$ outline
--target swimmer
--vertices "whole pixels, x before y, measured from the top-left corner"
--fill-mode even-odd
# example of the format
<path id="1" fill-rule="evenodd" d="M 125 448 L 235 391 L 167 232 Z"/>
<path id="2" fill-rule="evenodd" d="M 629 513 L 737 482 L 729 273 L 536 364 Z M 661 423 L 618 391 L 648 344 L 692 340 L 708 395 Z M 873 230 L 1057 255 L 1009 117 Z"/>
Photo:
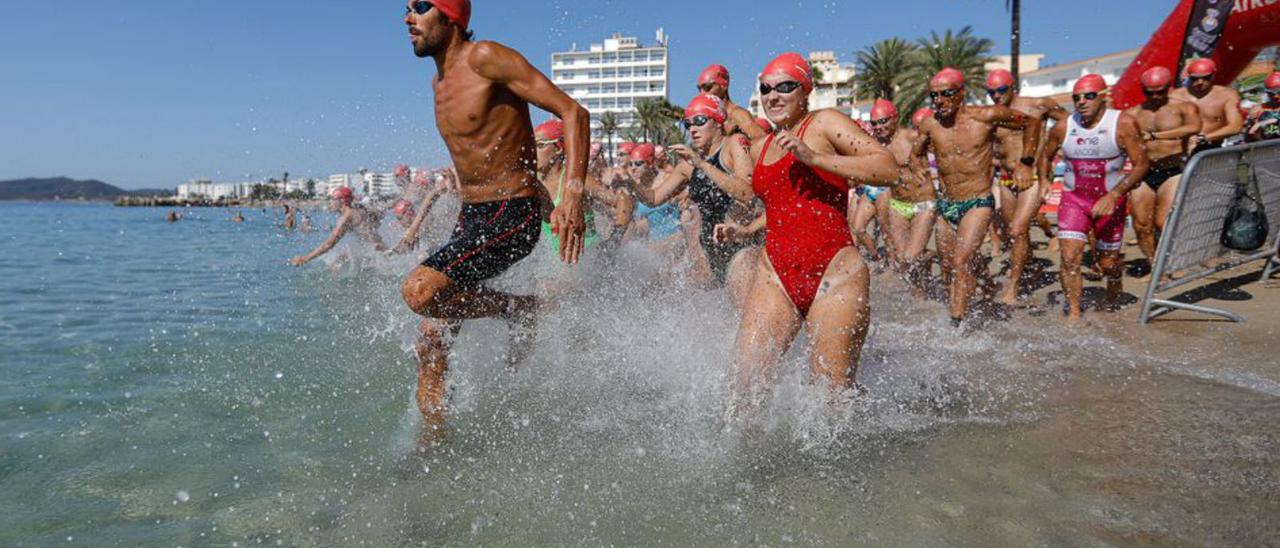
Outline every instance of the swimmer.
<path id="1" fill-rule="evenodd" d="M 339 213 L 338 221 L 330 235 L 322 244 L 309 253 L 290 259 L 290 265 L 301 266 L 325 254 L 334 248 L 348 232 L 354 232 L 363 240 L 368 243 L 376 250 L 381 251 L 386 248 L 378 232 L 379 219 L 362 205 L 354 203 L 354 195 L 351 189 L 346 187 L 338 187 L 331 192 L 331 208 Z"/>
<path id="2" fill-rule="evenodd" d="M 1022 131 L 998 126 L 996 133 L 995 159 L 999 175 L 992 190 L 1000 194 L 1000 214 L 993 225 L 1007 228 L 1006 239 L 1011 249 L 1009 259 L 1010 273 L 999 302 L 1011 306 L 1017 303 L 1025 267 L 1032 257 L 1030 229 L 1051 183 L 1047 181 L 1043 183 L 1033 177 L 1030 188 L 1020 188 L 1011 175 L 1019 169 L 1021 157 L 1037 157 L 1036 150 L 1025 151 L 1022 147 Z M 1016 88 L 1013 76 L 1008 70 L 998 69 L 988 73 L 986 80 L 987 95 L 995 105 L 1001 105 L 1038 119 L 1041 126 L 1051 118 L 1058 125 L 1067 119 L 1068 113 L 1052 99 L 1021 96 Z"/>
<path id="3" fill-rule="evenodd" d="M 174 223 L 181 220 L 181 216 L 175 211 L 170 210 L 166 217 L 166 221 L 170 223 Z"/>
<path id="4" fill-rule="evenodd" d="M 979 269 L 986 270 L 977 252 L 986 236 L 996 203 L 991 188 L 994 158 L 993 144 L 999 127 L 1021 131 L 1021 148 L 1024 152 L 1014 173 L 1015 185 L 1023 189 L 1031 187 L 1041 123 L 1038 118 L 1003 105 L 977 106 L 965 104 L 965 77 L 958 69 L 944 68 L 928 83 L 935 116 L 923 120 L 913 154 L 923 156 L 931 147 L 937 159 L 943 197 L 938 200 L 938 213 L 945 222 L 937 224 L 937 243 L 944 271 L 950 281 L 949 308 L 952 326 L 959 327 L 967 314 L 970 300 L 976 288 Z"/>
<path id="5" fill-rule="evenodd" d="M 296 216 L 295 209 L 286 203 L 282 205 L 284 212 L 284 221 L 282 226 L 286 230 L 294 230 L 296 226 Z"/>
<path id="6" fill-rule="evenodd" d="M 236 211 L 235 215 L 230 219 L 234 223 L 241 223 L 245 222 L 245 218 L 241 211 Z"/>
<path id="7" fill-rule="evenodd" d="M 913 144 L 918 135 L 915 129 L 899 127 L 896 107 L 889 101 L 879 98 L 872 106 L 870 124 L 873 136 L 893 154 L 898 167 L 898 183 L 887 195 L 889 210 L 886 231 L 900 272 L 904 274 L 917 297 L 923 295 L 927 262 L 926 249 L 934 228 L 936 195 L 929 169 L 927 158 L 913 154 Z"/>
<path id="8" fill-rule="evenodd" d="M 1273 72 L 1264 80 L 1264 86 L 1266 93 L 1266 98 L 1264 102 L 1253 110 L 1250 117 L 1252 121 L 1249 128 L 1248 133 L 1250 140 L 1269 140 L 1280 139 L 1280 72 Z"/>
<path id="9" fill-rule="evenodd" d="M 418 171 L 412 178 L 412 182 L 403 188 L 403 198 L 393 206 L 393 212 L 405 228 L 405 232 L 401 239 L 388 254 L 402 254 L 417 249 L 430 211 L 439 198 L 451 189 L 457 188 L 457 174 L 451 167 L 434 172 Z"/>
<path id="10" fill-rule="evenodd" d="M 769 131 L 760 127 L 749 111 L 733 102 L 729 96 L 730 77 L 728 69 L 722 65 L 712 64 L 704 69 L 700 74 L 697 83 L 697 88 L 700 93 L 714 96 L 721 100 L 726 112 L 726 118 L 723 124 L 725 136 L 744 135 L 750 142 L 762 138 Z"/>
<path id="11" fill-rule="evenodd" d="M 1114 308 L 1123 288 L 1121 251 L 1125 226 L 1125 198 L 1146 176 L 1149 166 L 1138 121 L 1128 114 L 1106 107 L 1107 84 L 1100 76 L 1090 73 L 1076 83 L 1072 98 L 1076 111 L 1066 123 L 1055 126 L 1048 135 L 1038 163 L 1041 180 L 1052 181 L 1054 158 L 1060 147 L 1065 155 L 1067 168 L 1058 219 L 1062 262 L 1061 279 L 1068 306 L 1068 322 L 1080 322 L 1083 287 L 1081 264 L 1090 231 L 1097 237 L 1098 262 L 1108 279 L 1103 307 Z M 1126 155 L 1133 166 L 1127 176 L 1123 172 Z"/>
<path id="12" fill-rule="evenodd" d="M 764 252 L 759 255 L 735 344 L 735 401 L 731 410 L 757 399 L 758 383 L 769 378 L 803 326 L 811 343 L 810 364 L 814 377 L 823 377 L 835 393 L 855 388 L 857 367 L 869 325 L 870 274 L 849 233 L 846 206 L 850 179 L 877 186 L 891 186 L 898 178 L 894 156 L 847 116 L 835 110 L 808 111 L 808 98 L 813 89 L 812 70 L 804 58 L 795 53 L 784 53 L 768 64 L 758 80 L 762 106 L 777 131 L 751 146 L 755 164 L 750 185 L 742 184 L 736 177 L 728 180 L 734 197 L 745 202 L 758 197 L 765 203 L 767 229 Z"/>
<path id="13" fill-rule="evenodd" d="M 892 243 L 887 236 L 889 223 L 887 221 L 889 197 L 889 192 L 882 188 L 868 185 L 859 185 L 854 193 L 850 193 L 848 207 L 849 228 L 856 242 L 868 259 L 877 262 L 881 259 L 875 236 L 868 231 L 872 220 L 877 220 L 880 232 L 886 235 L 886 246 L 891 256 L 897 256 Z"/>
<path id="14" fill-rule="evenodd" d="M 1203 151 L 1221 148 L 1228 138 L 1238 135 L 1244 128 L 1244 118 L 1240 111 L 1240 93 L 1231 87 L 1213 84 L 1217 71 L 1216 62 L 1207 58 L 1200 58 L 1192 61 L 1186 69 L 1188 86 L 1172 90 L 1169 95 L 1172 100 L 1195 103 L 1199 109 L 1202 123 L 1201 131 L 1192 140 L 1192 155 Z"/>
<path id="15" fill-rule="evenodd" d="M 1157 66 L 1145 70 L 1140 79 L 1146 99 L 1143 103 L 1126 110 L 1127 114 L 1135 119 L 1141 132 L 1150 166 L 1142 184 L 1138 185 L 1128 196 L 1134 228 L 1142 252 L 1150 261 L 1154 259 L 1157 249 L 1157 234 L 1163 230 L 1166 219 L 1174 204 L 1181 175 L 1190 151 L 1191 138 L 1202 131 L 1200 111 L 1193 102 L 1171 99 L 1170 94 L 1174 75 L 1168 68 Z"/>
<path id="16" fill-rule="evenodd" d="M 582 251 L 584 230 L 583 196 L 589 149 L 589 113 L 514 50 L 492 41 L 472 41 L 470 28 L 471 0 L 408 1 L 404 20 L 416 57 L 435 59 L 436 73 L 432 83 L 438 129 L 451 154 L 458 178 L 458 193 L 463 206 L 451 240 L 409 275 L 401 290 L 408 308 L 425 317 L 418 347 L 418 403 L 425 420 L 427 438 L 440 431 L 445 415 L 445 378 L 453 338 L 464 320 L 495 317 L 507 320 L 515 327 L 509 365 L 518 364 L 532 349 L 538 303 L 534 296 L 503 293 L 484 287 L 483 282 L 502 273 L 530 254 L 537 244 L 548 195 L 536 178 L 536 151 L 529 107 L 531 103 L 565 121 L 565 183 L 561 202 L 550 213 L 551 230 L 561 240 L 558 254 L 565 263 L 576 263 Z"/>
<path id="17" fill-rule="evenodd" d="M 537 149 L 536 158 L 536 173 L 547 193 L 552 196 L 552 204 L 558 206 L 563 199 L 568 171 L 565 165 L 564 140 L 564 123 L 554 119 L 538 125 L 534 131 L 535 145 Z M 587 197 L 613 208 L 614 216 L 614 232 L 621 234 L 630 221 L 633 205 L 628 197 L 604 187 L 595 177 L 588 175 L 585 180 L 585 189 Z M 584 238 L 584 247 L 589 248 L 595 245 L 600 239 L 595 229 L 594 215 L 588 208 L 585 214 L 586 228 Z M 558 237 L 552 232 L 550 223 L 543 222 L 543 236 L 550 239 L 553 250 L 560 248 Z"/>
<path id="18" fill-rule="evenodd" d="M 310 233 L 314 229 L 309 215 L 304 214 L 300 229 L 299 228 L 300 232 L 305 233 Z"/>

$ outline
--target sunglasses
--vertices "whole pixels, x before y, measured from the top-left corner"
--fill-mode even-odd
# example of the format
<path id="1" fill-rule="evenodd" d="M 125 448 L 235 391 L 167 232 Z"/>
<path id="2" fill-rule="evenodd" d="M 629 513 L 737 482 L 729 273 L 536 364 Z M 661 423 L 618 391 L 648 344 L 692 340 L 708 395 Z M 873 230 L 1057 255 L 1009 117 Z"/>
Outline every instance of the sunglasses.
<path id="1" fill-rule="evenodd" d="M 406 13 L 407 15 L 410 11 L 418 15 L 426 15 L 434 6 L 429 2 L 420 0 L 413 2 L 410 6 L 406 8 Z"/>
<path id="2" fill-rule="evenodd" d="M 687 130 L 693 127 L 701 127 L 707 124 L 711 119 L 705 115 L 697 115 L 688 119 L 682 120 L 683 127 Z"/>
<path id="3" fill-rule="evenodd" d="M 884 119 L 872 120 L 871 119 L 870 124 L 875 127 L 883 126 L 888 124 L 893 120 L 890 118 L 882 118 Z"/>
<path id="4" fill-rule="evenodd" d="M 1010 86 L 1006 85 L 995 88 L 988 88 L 987 92 L 989 96 L 1002 95 L 1006 94 L 1011 90 Z"/>
<path id="5" fill-rule="evenodd" d="M 761 96 L 765 96 L 775 91 L 781 94 L 791 94 L 802 86 L 799 82 L 791 81 L 785 81 L 772 86 L 764 83 L 760 83 L 759 90 Z"/>
<path id="6" fill-rule="evenodd" d="M 1151 89 L 1143 88 L 1143 93 L 1148 96 L 1155 95 L 1168 94 L 1168 88 L 1155 89 Z"/>
<path id="7" fill-rule="evenodd" d="M 544 148 L 554 146 L 560 142 L 557 140 L 537 140 L 535 145 L 539 148 Z"/>
<path id="8" fill-rule="evenodd" d="M 1213 75 L 1205 75 L 1199 76 L 1193 75 L 1189 75 L 1189 80 L 1193 82 L 1196 81 L 1209 80 L 1213 78 Z"/>
<path id="9" fill-rule="evenodd" d="M 635 160 L 628 163 L 632 167 L 644 167 L 648 165 L 648 162 L 641 160 Z"/>
<path id="10" fill-rule="evenodd" d="M 937 100 L 939 97 L 952 98 L 956 96 L 960 93 L 961 89 L 947 89 L 949 90 L 937 91 L 930 91 L 929 96 L 931 100 Z"/>
<path id="11" fill-rule="evenodd" d="M 1089 92 L 1082 94 L 1072 94 L 1072 98 L 1073 102 L 1079 102 L 1083 100 L 1092 101 L 1097 99 L 1101 95 L 1097 92 Z"/>
<path id="12" fill-rule="evenodd" d="M 715 84 L 711 82 L 706 82 L 708 83 L 698 84 L 697 89 L 703 92 L 710 92 L 714 88 Z"/>

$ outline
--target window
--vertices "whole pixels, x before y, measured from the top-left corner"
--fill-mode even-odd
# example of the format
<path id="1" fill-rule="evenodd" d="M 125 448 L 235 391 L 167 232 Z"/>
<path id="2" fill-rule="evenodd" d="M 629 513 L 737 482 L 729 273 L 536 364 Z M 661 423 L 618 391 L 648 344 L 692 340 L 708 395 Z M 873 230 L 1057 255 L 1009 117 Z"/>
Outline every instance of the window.
<path id="1" fill-rule="evenodd" d="M 1067 87 L 1068 83 L 1068 79 L 1064 78 L 1062 79 L 1057 79 L 1053 80 L 1052 86 L 1055 88 L 1063 88 Z"/>

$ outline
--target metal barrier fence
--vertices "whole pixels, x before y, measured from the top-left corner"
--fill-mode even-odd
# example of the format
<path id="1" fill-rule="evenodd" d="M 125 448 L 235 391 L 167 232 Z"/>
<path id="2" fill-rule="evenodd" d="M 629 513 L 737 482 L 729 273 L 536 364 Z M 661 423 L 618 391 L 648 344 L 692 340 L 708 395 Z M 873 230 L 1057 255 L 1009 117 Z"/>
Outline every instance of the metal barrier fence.
<path id="1" fill-rule="evenodd" d="M 1142 303 L 1140 321 L 1144 324 L 1159 316 L 1180 309 L 1218 316 L 1242 323 L 1244 318 L 1231 312 L 1194 304 L 1156 298 L 1158 294 L 1198 281 L 1219 272 L 1260 260 L 1268 260 L 1261 279 L 1266 280 L 1280 265 L 1276 258 L 1280 245 L 1280 141 L 1270 141 L 1215 150 L 1196 155 L 1188 163 L 1158 247 L 1157 258 L 1151 273 L 1151 280 Z M 1266 242 L 1258 251 L 1243 253 L 1228 249 L 1221 244 L 1221 236 L 1226 218 L 1235 200 L 1238 183 L 1237 167 L 1242 162 L 1248 162 L 1256 174 L 1261 198 L 1270 229 Z"/>

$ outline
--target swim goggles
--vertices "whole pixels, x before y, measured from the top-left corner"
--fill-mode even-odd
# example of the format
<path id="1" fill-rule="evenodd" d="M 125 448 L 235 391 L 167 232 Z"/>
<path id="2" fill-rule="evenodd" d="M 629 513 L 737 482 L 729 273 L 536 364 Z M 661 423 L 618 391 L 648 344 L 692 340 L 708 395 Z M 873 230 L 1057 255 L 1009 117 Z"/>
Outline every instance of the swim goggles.
<path id="1" fill-rule="evenodd" d="M 422 0 L 413 2 L 409 7 L 406 8 L 406 15 L 411 11 L 418 15 L 425 15 L 435 6 L 428 1 Z"/>
<path id="2" fill-rule="evenodd" d="M 1078 102 L 1082 100 L 1086 100 L 1091 101 L 1095 100 L 1100 96 L 1099 92 L 1088 92 L 1083 94 L 1072 94 L 1072 98 L 1073 102 Z"/>
<path id="3" fill-rule="evenodd" d="M 686 130 L 690 129 L 693 127 L 701 127 L 707 124 L 711 119 L 705 115 L 697 115 L 691 118 L 682 120 L 681 123 Z"/>
<path id="4" fill-rule="evenodd" d="M 776 91 L 781 94 L 791 94 L 802 86 L 799 82 L 791 81 L 785 81 L 774 85 L 760 83 L 759 88 L 760 95 L 764 96 Z"/>
<path id="5" fill-rule="evenodd" d="M 1011 89 L 1009 85 L 1006 85 L 995 88 L 988 88 L 987 92 L 989 96 L 1002 95 L 1007 94 Z"/>
<path id="6" fill-rule="evenodd" d="M 948 89 L 939 92 L 937 91 L 930 91 L 929 96 L 931 100 L 935 100 L 941 97 L 951 98 L 954 97 L 960 93 L 960 89 Z"/>

